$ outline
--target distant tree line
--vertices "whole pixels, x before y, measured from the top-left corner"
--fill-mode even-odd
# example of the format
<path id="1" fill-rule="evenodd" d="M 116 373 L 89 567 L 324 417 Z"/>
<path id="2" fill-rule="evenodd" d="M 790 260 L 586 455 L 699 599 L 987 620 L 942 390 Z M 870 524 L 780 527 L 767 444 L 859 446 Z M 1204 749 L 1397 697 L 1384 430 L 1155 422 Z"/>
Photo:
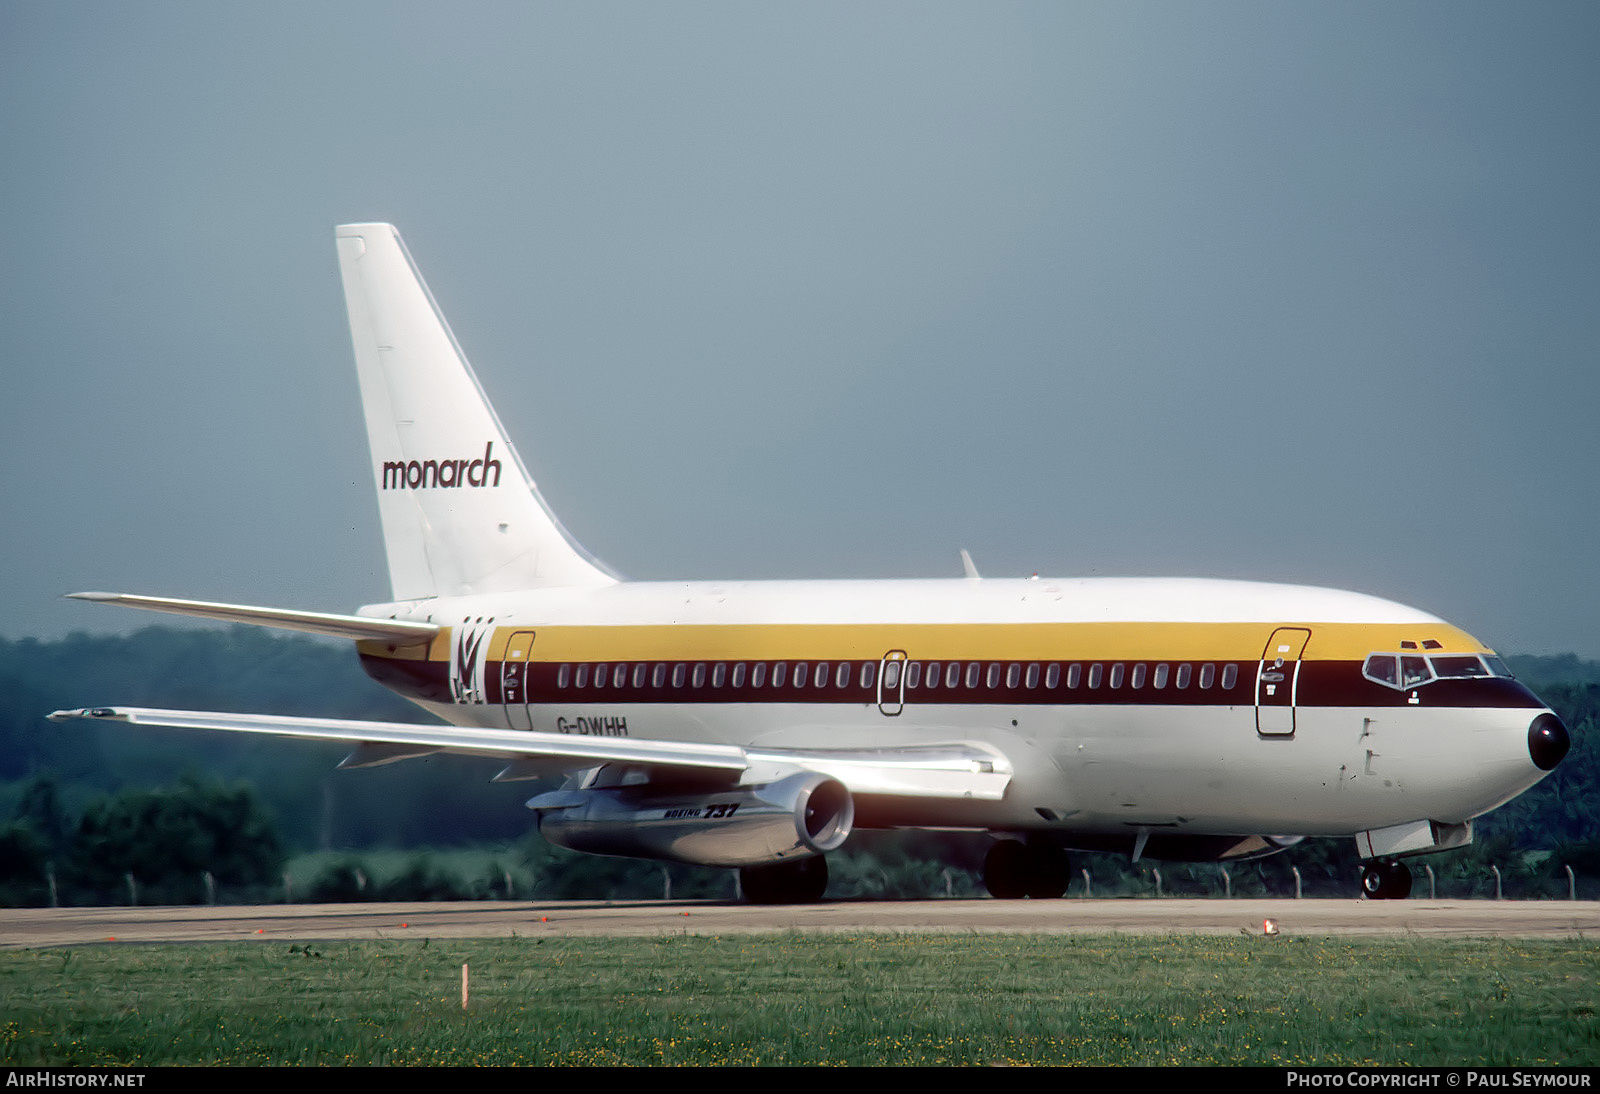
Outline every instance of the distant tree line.
<path id="1" fill-rule="evenodd" d="M 460 899 L 505 896 L 563 898 L 727 897 L 734 889 L 730 871 L 574 854 L 543 843 L 521 803 L 542 788 L 538 783 L 491 784 L 498 763 L 431 757 L 377 769 L 335 772 L 342 746 L 94 723 L 50 724 L 43 715 L 62 706 L 143 705 L 424 722 L 428 715 L 367 679 L 346 645 L 239 626 L 224 631 L 153 627 L 129 636 L 72 636 L 55 642 L 0 640 L 0 819 L 0 904 L 143 904 L 284 900 L 282 869 L 293 852 L 346 851 L 291 895 L 298 900 Z M 1593 738 L 1600 723 L 1600 664 L 1566 656 L 1507 658 L 1513 668 L 1572 729 L 1574 745 L 1566 761 L 1532 791 L 1477 822 L 1473 846 L 1418 861 L 1418 892 L 1428 892 L 1421 864 L 1432 865 L 1440 897 L 1493 896 L 1493 864 L 1508 896 L 1565 896 L 1567 864 L 1578 874 L 1579 896 L 1600 897 L 1600 763 Z M 1075 855 L 1071 892 L 1099 895 L 1156 895 L 1169 895 L 1288 895 L 1298 882 L 1305 896 L 1350 896 L 1360 867 L 1352 840 L 1310 840 L 1279 856 L 1228 866 L 1139 862 L 1112 855 Z M 873 897 L 972 896 L 983 892 L 978 876 L 987 839 L 960 834 L 858 832 L 830 861 L 831 895 Z M 488 845 L 504 848 L 504 861 L 468 877 L 420 849 Z M 416 848 L 410 867 L 383 879 L 364 864 L 363 851 Z"/>

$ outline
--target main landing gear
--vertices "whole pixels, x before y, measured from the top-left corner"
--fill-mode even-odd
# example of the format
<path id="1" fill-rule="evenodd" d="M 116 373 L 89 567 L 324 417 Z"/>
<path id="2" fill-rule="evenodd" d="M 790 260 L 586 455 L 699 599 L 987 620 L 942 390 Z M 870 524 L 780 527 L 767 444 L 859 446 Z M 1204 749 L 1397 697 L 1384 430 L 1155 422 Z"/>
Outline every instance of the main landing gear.
<path id="1" fill-rule="evenodd" d="M 754 904 L 812 903 L 821 900 L 828 883 L 828 871 L 825 859 L 821 854 L 800 859 L 761 866 L 741 868 L 739 872 L 740 887 L 745 899 Z"/>
<path id="2" fill-rule="evenodd" d="M 998 899 L 1018 899 L 1026 896 L 1041 899 L 1061 898 L 1065 893 L 1070 876 L 1068 856 L 1061 847 L 1045 842 L 1024 843 L 1013 839 L 1006 839 L 995 843 L 986 856 L 983 869 L 984 883 L 990 894 Z"/>
<path id="3" fill-rule="evenodd" d="M 1369 899 L 1404 899 L 1409 896 L 1412 886 L 1412 876 L 1408 867 L 1401 862 L 1389 861 L 1375 861 L 1365 866 L 1361 879 L 1362 895 Z"/>

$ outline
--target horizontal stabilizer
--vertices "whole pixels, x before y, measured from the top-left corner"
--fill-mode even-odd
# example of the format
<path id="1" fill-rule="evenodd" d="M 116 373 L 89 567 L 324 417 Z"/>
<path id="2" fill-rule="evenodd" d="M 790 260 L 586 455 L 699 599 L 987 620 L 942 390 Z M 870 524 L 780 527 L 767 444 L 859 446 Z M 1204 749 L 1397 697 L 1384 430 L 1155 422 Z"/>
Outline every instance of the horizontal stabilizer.
<path id="1" fill-rule="evenodd" d="M 66 593 L 71 598 L 100 603 L 109 603 L 147 610 L 345 638 L 378 640 L 397 646 L 417 645 L 431 641 L 442 628 L 437 624 L 334 614 L 100 592 Z"/>

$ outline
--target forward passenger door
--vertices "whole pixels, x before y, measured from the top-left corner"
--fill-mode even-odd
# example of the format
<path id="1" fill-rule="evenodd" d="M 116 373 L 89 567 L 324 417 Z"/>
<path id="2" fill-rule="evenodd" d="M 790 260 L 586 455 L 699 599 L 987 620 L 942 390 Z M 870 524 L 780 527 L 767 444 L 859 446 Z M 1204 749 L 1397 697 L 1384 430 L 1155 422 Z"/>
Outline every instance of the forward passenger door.
<path id="1" fill-rule="evenodd" d="M 1277 628 L 1265 646 L 1259 667 L 1256 688 L 1257 733 L 1264 737 L 1292 737 L 1296 727 L 1296 705 L 1298 678 L 1304 650 L 1311 634 L 1308 628 Z"/>

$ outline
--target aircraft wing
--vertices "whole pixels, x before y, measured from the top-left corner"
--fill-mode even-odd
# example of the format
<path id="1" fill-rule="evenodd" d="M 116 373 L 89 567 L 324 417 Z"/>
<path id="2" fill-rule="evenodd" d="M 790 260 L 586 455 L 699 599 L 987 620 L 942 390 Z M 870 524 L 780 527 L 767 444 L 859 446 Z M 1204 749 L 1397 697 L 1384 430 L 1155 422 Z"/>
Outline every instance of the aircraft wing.
<path id="1" fill-rule="evenodd" d="M 994 800 L 1002 799 L 1013 770 L 1003 753 L 981 742 L 963 742 L 885 749 L 760 749 L 731 745 L 385 722 L 124 707 L 98 707 L 55 711 L 48 718 L 57 722 L 80 719 L 138 725 L 248 733 L 348 743 L 356 747 L 340 767 L 368 767 L 440 752 L 501 758 L 510 762 L 495 780 L 511 781 L 613 763 L 722 772 L 735 776 L 751 768 L 813 770 L 836 778 L 855 794 Z"/>

